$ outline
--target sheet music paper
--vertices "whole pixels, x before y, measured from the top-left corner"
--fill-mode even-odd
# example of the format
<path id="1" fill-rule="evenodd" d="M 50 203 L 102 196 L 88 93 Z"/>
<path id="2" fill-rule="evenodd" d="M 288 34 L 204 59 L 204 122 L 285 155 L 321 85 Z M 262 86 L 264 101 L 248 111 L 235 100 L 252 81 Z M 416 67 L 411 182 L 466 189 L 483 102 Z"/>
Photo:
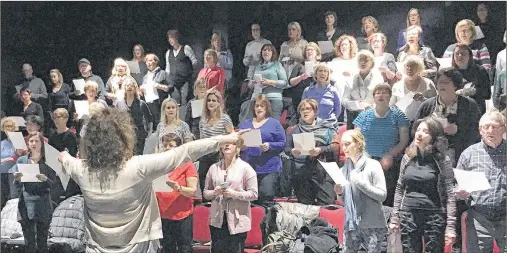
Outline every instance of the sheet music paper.
<path id="1" fill-rule="evenodd" d="M 89 105 L 88 101 L 84 100 L 74 100 L 75 108 L 76 112 L 78 115 L 78 119 L 81 119 L 83 116 L 88 115 L 89 115 Z"/>
<path id="2" fill-rule="evenodd" d="M 262 79 L 262 74 L 254 74 L 254 81 L 257 82 L 261 82 L 263 78 Z"/>
<path id="3" fill-rule="evenodd" d="M 26 127 L 26 121 L 23 117 L 19 116 L 11 116 L 6 118 L 11 119 L 15 121 L 19 128 L 20 127 Z"/>
<path id="4" fill-rule="evenodd" d="M 171 192 L 174 190 L 169 186 L 168 186 L 166 182 L 168 181 L 168 174 L 164 174 L 164 175 L 158 178 L 153 181 L 153 188 L 155 192 Z"/>
<path id="5" fill-rule="evenodd" d="M 6 132 L 7 135 L 9 139 L 12 143 L 15 149 L 29 150 L 28 149 L 25 140 L 21 132 Z"/>
<path id="6" fill-rule="evenodd" d="M 23 175 L 21 178 L 21 182 L 42 182 L 35 176 L 38 174 L 40 174 L 39 164 L 17 164 L 17 168 L 19 173 L 20 171 Z"/>
<path id="7" fill-rule="evenodd" d="M 61 163 L 58 159 L 59 152 L 57 149 L 45 142 L 44 144 L 45 156 L 45 162 L 48 166 L 54 170 L 56 174 L 60 177 L 60 180 L 64 189 L 66 190 L 68 183 L 70 179 L 70 176 L 64 173 L 63 168 Z"/>
<path id="8" fill-rule="evenodd" d="M 314 71 L 314 67 L 315 67 L 313 62 L 309 61 L 306 61 L 304 65 L 305 69 L 305 73 L 310 74 L 308 75 L 313 75 Z"/>
<path id="9" fill-rule="evenodd" d="M 356 100 L 352 101 L 347 101 L 347 105 L 350 111 L 356 111 L 365 110 L 366 106 L 367 107 L 372 105 L 367 103 L 367 102 L 360 100 Z"/>
<path id="10" fill-rule="evenodd" d="M 482 33 L 482 28 L 481 30 L 480 26 L 475 26 L 476 36 L 475 40 L 476 38 L 476 40 L 481 39 L 485 37 L 483 31 Z"/>
<path id="11" fill-rule="evenodd" d="M 290 50 L 289 46 L 285 45 L 283 45 L 281 46 L 280 55 L 285 56 L 291 55 L 290 54 Z"/>
<path id="12" fill-rule="evenodd" d="M 455 178 L 458 184 L 460 189 L 464 190 L 470 193 L 473 192 L 487 190 L 492 188 L 484 172 L 474 171 L 468 171 L 456 169 L 453 169 Z"/>
<path id="13" fill-rule="evenodd" d="M 450 58 L 436 58 L 436 59 L 440 66 L 439 69 L 444 68 L 451 67 L 452 65 L 452 57 L 448 57 Z"/>
<path id="14" fill-rule="evenodd" d="M 321 51 L 321 54 L 333 53 L 334 51 L 334 47 L 332 41 L 318 41 L 318 45 Z"/>
<path id="15" fill-rule="evenodd" d="M 403 75 L 406 75 L 405 66 L 405 62 L 395 62 L 396 68 L 397 68 L 397 72 L 399 72 Z"/>
<path id="16" fill-rule="evenodd" d="M 414 92 L 409 92 L 404 96 L 396 103 L 396 107 L 400 110 L 405 113 L 405 114 L 409 120 L 415 120 L 415 119 L 417 115 L 417 111 L 419 107 L 422 102 L 418 101 L 415 101 L 413 98 L 415 94 Z"/>
<path id="17" fill-rule="evenodd" d="M 155 86 L 155 83 L 153 81 L 149 81 L 143 84 L 144 90 L 144 97 L 146 102 L 149 103 L 150 103 L 159 98 L 158 92 L 154 86 Z"/>
<path id="18" fill-rule="evenodd" d="M 120 89 L 118 90 L 117 90 L 115 94 L 116 96 L 116 101 L 124 101 L 125 99 L 125 91 L 124 89 Z"/>
<path id="19" fill-rule="evenodd" d="M 84 94 L 85 80 L 83 79 L 74 79 L 73 81 L 75 89 L 79 91 L 79 95 L 80 95 Z"/>
<path id="20" fill-rule="evenodd" d="M 300 154 L 302 155 L 309 155 L 309 151 L 314 148 L 315 148 L 315 142 L 314 133 L 302 133 L 298 134 L 293 134 L 294 148 L 302 153 Z"/>
<path id="21" fill-rule="evenodd" d="M 473 84 L 472 82 L 469 82 L 465 84 L 464 87 L 465 88 L 471 88 Z"/>
<path id="22" fill-rule="evenodd" d="M 192 118 L 197 118 L 202 116 L 202 112 L 204 107 L 204 99 L 201 99 L 197 100 L 192 100 L 191 102 L 192 114 Z"/>
<path id="23" fill-rule="evenodd" d="M 242 137 L 244 141 L 244 145 L 248 147 L 260 147 L 258 146 L 262 145 L 262 141 L 260 129 L 253 129 L 243 134 Z"/>
<path id="24" fill-rule="evenodd" d="M 348 185 L 349 183 L 344 176 L 342 171 L 339 167 L 336 162 L 321 162 L 319 159 L 319 162 L 335 183 L 336 184 L 344 186 L 344 185 Z"/>
<path id="25" fill-rule="evenodd" d="M 140 73 L 140 69 L 139 64 L 137 61 L 126 61 L 128 66 L 129 66 L 130 72 L 131 73 L 135 74 L 139 74 Z"/>

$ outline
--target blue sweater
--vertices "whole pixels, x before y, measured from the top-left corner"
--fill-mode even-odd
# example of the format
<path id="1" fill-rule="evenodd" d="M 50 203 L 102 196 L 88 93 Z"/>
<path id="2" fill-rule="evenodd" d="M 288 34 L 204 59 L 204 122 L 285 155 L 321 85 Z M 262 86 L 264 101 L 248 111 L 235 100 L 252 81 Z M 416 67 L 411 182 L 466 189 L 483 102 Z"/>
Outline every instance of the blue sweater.
<path id="1" fill-rule="evenodd" d="M 277 172 L 281 171 L 282 163 L 279 154 L 284 150 L 286 142 L 285 132 L 280 122 L 273 118 L 269 118 L 260 128 L 262 143 L 269 143 L 269 150 L 263 153 L 260 148 L 254 147 L 247 147 L 242 153 L 241 158 L 252 166 L 258 174 L 265 174 Z M 252 120 L 246 120 L 237 127 L 240 129 L 254 129 Z"/>
<path id="2" fill-rule="evenodd" d="M 336 123 L 338 117 L 341 113 L 341 104 L 338 91 L 336 87 L 330 84 L 325 88 L 317 87 L 315 82 L 312 84 L 303 91 L 302 99 L 313 99 L 317 101 L 318 105 L 318 117 L 324 120 Z"/>

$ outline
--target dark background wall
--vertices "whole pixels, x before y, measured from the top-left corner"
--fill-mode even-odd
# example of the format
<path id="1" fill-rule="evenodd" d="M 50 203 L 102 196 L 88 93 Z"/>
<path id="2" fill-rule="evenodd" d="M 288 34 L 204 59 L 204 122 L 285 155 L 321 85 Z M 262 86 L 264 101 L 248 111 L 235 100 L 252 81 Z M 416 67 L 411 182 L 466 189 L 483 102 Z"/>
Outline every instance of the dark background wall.
<path id="1" fill-rule="evenodd" d="M 119 57 L 132 58 L 132 45 L 142 43 L 148 52 L 154 52 L 162 59 L 168 47 L 166 32 L 170 29 L 178 29 L 183 33 L 184 41 L 192 46 L 202 65 L 202 53 L 209 45 L 209 38 L 214 29 L 228 34 L 228 44 L 234 56 L 234 76 L 243 79 L 244 70 L 242 59 L 246 43 L 251 40 L 249 24 L 256 20 L 261 23 L 264 37 L 272 41 L 277 48 L 287 37 L 287 24 L 292 21 L 298 21 L 302 25 L 303 35 L 308 41 L 314 41 L 317 33 L 324 28 L 323 13 L 327 10 L 332 10 L 338 13 L 338 25 L 352 35 L 359 35 L 361 17 L 371 15 L 377 18 L 383 31 L 389 38 L 389 52 L 394 50 L 398 31 L 405 26 L 405 18 L 408 10 L 413 7 L 419 8 L 423 24 L 431 28 L 428 44 L 433 48 L 437 57 L 441 56 L 446 47 L 454 41 L 454 24 L 464 18 L 476 19 L 475 8 L 479 2 L 453 2 L 449 4 L 445 2 L 381 2 L 1 2 L 1 76 L 2 98 L 6 98 L 10 88 L 21 81 L 21 68 L 23 61 L 32 63 L 35 75 L 47 81 L 49 69 L 56 68 L 61 70 L 67 83 L 78 73 L 77 62 L 80 58 L 87 57 L 91 62 L 95 73 L 101 76 L 106 81 L 109 76 L 114 58 Z M 489 2 L 491 19 L 497 23 L 499 36 L 498 47 L 502 48 L 501 36 L 505 28 L 505 15 L 506 3 L 502 2 Z M 6 104 L 6 99 L 2 99 L 2 109 Z"/>

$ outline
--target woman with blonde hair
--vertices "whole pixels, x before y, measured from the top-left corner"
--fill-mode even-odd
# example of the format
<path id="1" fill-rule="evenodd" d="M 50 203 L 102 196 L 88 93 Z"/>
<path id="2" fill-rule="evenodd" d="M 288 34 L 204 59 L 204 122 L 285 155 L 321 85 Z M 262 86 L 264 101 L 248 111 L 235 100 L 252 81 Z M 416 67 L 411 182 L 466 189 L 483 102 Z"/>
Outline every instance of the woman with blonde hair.
<path id="1" fill-rule="evenodd" d="M 217 64 L 219 60 L 218 56 L 216 51 L 212 49 L 207 49 L 204 53 L 204 61 L 206 67 L 200 70 L 197 78 L 199 79 L 202 78 L 206 80 L 207 88 L 209 89 L 214 87 L 218 90 L 224 95 L 224 86 L 226 78 L 224 68 L 218 66 Z"/>
<path id="2" fill-rule="evenodd" d="M 1 159 L 0 163 L 2 163 L 6 161 L 14 161 L 12 157 L 16 152 L 16 150 L 13 145 L 11 140 L 10 140 L 8 136 L 7 138 L 1 141 L 0 144 L 1 151 L 0 155 L 0 159 Z M 9 132 L 15 132 L 19 131 L 19 127 L 16 122 L 13 118 L 3 118 L 1 121 L 1 128 L 2 134 Z"/>
<path id="3" fill-rule="evenodd" d="M 202 109 L 198 112 L 194 112 L 192 107 L 192 103 L 194 103 L 198 100 L 204 100 L 207 90 L 207 86 L 205 78 L 198 78 L 195 83 L 193 88 L 194 96 L 187 104 L 186 108 L 185 121 L 188 124 L 195 139 L 200 139 L 199 124 L 201 117 Z M 193 115 L 200 115 L 195 118 Z M 205 101 L 202 102 L 205 103 Z"/>
<path id="4" fill-rule="evenodd" d="M 143 82 L 143 78 L 147 73 L 148 70 L 147 65 L 145 61 L 146 53 L 144 47 L 140 44 L 135 44 L 133 47 L 132 51 L 133 57 L 131 61 L 136 62 L 139 66 L 140 73 L 131 73 L 132 77 L 136 80 L 137 84 L 142 84 Z"/>
<path id="5" fill-rule="evenodd" d="M 387 193 L 383 170 L 379 162 L 369 156 L 366 152 L 366 143 L 365 138 L 359 130 L 348 130 L 342 134 L 341 143 L 342 148 L 347 159 L 341 171 L 349 184 L 343 185 L 339 184 L 335 185 L 335 191 L 339 199 L 344 203 L 345 213 L 344 238 L 346 253 L 354 253 L 358 252 L 361 244 L 366 245 L 366 252 L 370 253 L 381 252 L 381 248 L 384 237 L 387 231 L 387 226 L 382 207 L 382 203 L 386 198 Z"/>
<path id="6" fill-rule="evenodd" d="M 221 93 L 216 89 L 213 88 L 208 90 L 204 98 L 204 103 L 203 110 L 199 124 L 200 138 L 209 138 L 214 136 L 232 133 L 234 128 L 231 118 L 224 111 L 224 105 Z M 218 152 L 212 153 L 202 157 L 199 161 L 199 180 L 201 192 L 205 189 L 205 185 L 206 174 L 212 164 L 218 162 L 219 158 Z"/>
<path id="7" fill-rule="evenodd" d="M 305 48 L 308 43 L 302 36 L 302 30 L 301 25 L 297 22 L 292 22 L 287 25 L 288 33 L 288 38 L 290 39 L 282 43 L 280 50 L 279 60 L 282 64 L 291 65 L 295 62 L 302 63 L 304 58 Z"/>
<path id="8" fill-rule="evenodd" d="M 425 45 L 420 44 L 419 40 L 422 35 L 422 30 L 420 26 L 414 25 L 407 28 L 406 33 L 406 46 L 401 47 L 397 58 L 397 62 L 404 62 L 409 55 L 415 55 L 420 57 L 424 60 L 425 70 L 420 74 L 424 77 L 432 78 L 436 75 L 438 63 L 431 48 Z M 399 79 L 401 79 L 401 72 L 398 72 Z"/>
<path id="9" fill-rule="evenodd" d="M 158 140 L 156 148 L 158 151 L 163 150 L 163 146 L 162 137 L 169 133 L 175 133 L 178 137 L 182 139 L 183 143 L 191 142 L 194 138 L 194 137 L 190 130 L 190 128 L 187 123 L 181 120 L 179 116 L 179 106 L 176 100 L 171 98 L 167 98 L 162 102 L 161 111 L 161 115 L 160 122 L 157 127 L 156 134 Z"/>
<path id="10" fill-rule="evenodd" d="M 489 50 L 483 42 L 477 40 L 477 36 L 474 22 L 468 19 L 464 19 L 457 23 L 455 29 L 455 33 L 456 43 L 449 45 L 443 54 L 442 58 L 448 58 L 452 57 L 456 47 L 458 44 L 462 44 L 466 45 L 470 48 L 472 52 L 472 56 L 474 63 L 485 68 L 489 72 L 491 68 L 491 62 Z"/>
<path id="11" fill-rule="evenodd" d="M 211 253 L 235 253 L 244 252 L 245 241 L 247 237 L 247 232 L 251 230 L 252 219 L 251 214 L 251 206 L 250 202 L 258 199 L 258 185 L 256 173 L 250 165 L 239 157 L 240 149 L 243 144 L 242 139 L 237 142 L 223 145 L 219 149 L 220 159 L 210 167 L 205 176 L 205 183 L 203 195 L 204 199 L 211 200 L 210 218 L 211 246 Z"/>
<path id="12" fill-rule="evenodd" d="M 153 116 L 146 102 L 140 99 L 139 88 L 136 83 L 128 82 L 125 87 L 125 92 L 124 99 L 118 102 L 116 107 L 120 110 L 127 111 L 130 115 L 132 117 L 133 123 L 136 126 L 135 131 L 137 139 L 135 151 L 135 155 L 139 155 L 143 154 L 144 144 L 145 146 L 145 140 L 151 133 L 153 129 Z"/>
<path id="13" fill-rule="evenodd" d="M 303 91 L 302 99 L 312 99 L 316 100 L 319 105 L 318 113 L 318 117 L 324 119 L 336 128 L 338 127 L 338 118 L 340 115 L 342 110 L 341 105 L 339 93 L 338 89 L 330 83 L 331 70 L 327 65 L 323 64 L 318 64 L 315 68 L 314 82 L 308 87 Z"/>
<path id="14" fill-rule="evenodd" d="M 130 69 L 128 65 L 125 60 L 121 58 L 114 59 L 114 64 L 111 77 L 108 80 L 106 84 L 106 90 L 107 92 L 106 97 L 106 101 L 111 105 L 116 106 L 117 102 L 124 99 L 125 89 L 126 83 L 133 82 L 137 84 L 136 80 L 131 76 Z"/>
<path id="15" fill-rule="evenodd" d="M 59 108 L 63 108 L 68 109 L 70 100 L 71 90 L 70 86 L 66 83 L 64 83 L 63 77 L 61 72 L 57 69 L 51 69 L 50 72 L 51 90 L 48 95 L 49 95 L 50 112 Z"/>
<path id="16" fill-rule="evenodd" d="M 210 49 L 212 49 L 218 54 L 218 59 L 216 65 L 224 70 L 225 74 L 225 86 L 224 90 L 227 90 L 227 84 L 231 81 L 232 77 L 233 61 L 233 56 L 231 51 L 227 47 L 226 42 L 223 36 L 219 32 L 214 32 L 211 38 L 211 45 Z M 205 68 L 208 66 L 205 62 Z"/>
<path id="17" fill-rule="evenodd" d="M 406 44 L 406 29 L 411 26 L 415 25 L 421 27 L 422 29 L 421 18 L 418 8 L 411 8 L 407 14 L 406 21 L 406 26 L 399 31 L 398 35 L 397 46 L 397 50 L 398 50 Z M 424 43 L 424 38 L 423 34 L 421 34 L 419 42 L 422 46 Z"/>

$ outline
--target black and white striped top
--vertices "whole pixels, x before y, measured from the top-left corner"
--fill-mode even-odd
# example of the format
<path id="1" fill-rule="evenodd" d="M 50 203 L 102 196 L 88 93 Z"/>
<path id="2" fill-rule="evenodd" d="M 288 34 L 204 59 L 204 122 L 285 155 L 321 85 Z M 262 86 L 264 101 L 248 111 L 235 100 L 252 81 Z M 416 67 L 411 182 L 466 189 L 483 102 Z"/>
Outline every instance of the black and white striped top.
<path id="1" fill-rule="evenodd" d="M 208 125 L 205 119 L 205 117 L 201 117 L 199 124 L 200 134 L 201 132 L 200 137 L 201 139 L 219 135 L 226 134 L 226 130 L 229 126 L 229 128 L 233 128 L 233 124 L 231 119 L 227 114 L 223 113 L 221 119 L 220 119 L 213 125 Z"/>

